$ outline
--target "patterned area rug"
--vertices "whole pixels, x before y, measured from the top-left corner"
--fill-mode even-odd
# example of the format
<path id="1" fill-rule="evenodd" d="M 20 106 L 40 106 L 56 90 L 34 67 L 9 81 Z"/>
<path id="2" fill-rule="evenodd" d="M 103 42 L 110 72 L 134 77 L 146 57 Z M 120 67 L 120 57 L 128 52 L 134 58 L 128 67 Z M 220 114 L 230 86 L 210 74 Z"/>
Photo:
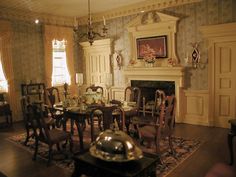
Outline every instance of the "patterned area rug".
<path id="1" fill-rule="evenodd" d="M 173 140 L 173 146 L 176 152 L 175 157 L 170 153 L 168 144 L 168 140 L 162 141 L 161 146 L 161 151 L 163 152 L 161 156 L 162 162 L 163 160 L 163 165 L 161 164 L 157 165 L 156 169 L 156 173 L 158 177 L 164 177 L 168 175 L 174 169 L 186 159 L 194 152 L 198 149 L 201 143 L 199 141 L 189 140 L 184 139 L 179 137 L 174 137 Z M 60 153 L 56 152 L 56 146 L 54 150 L 55 151 L 53 157 L 53 163 L 58 166 L 62 168 L 66 169 L 72 172 L 74 168 L 72 159 L 69 157 L 70 158 L 65 158 L 65 154 Z M 25 136 L 25 134 L 20 134 L 15 136 L 8 138 L 9 141 L 14 143 L 27 150 L 31 153 L 33 154 L 34 150 L 34 140 L 32 139 L 31 138 L 26 147 L 24 144 Z M 47 154 L 48 146 L 45 144 L 41 143 L 39 146 L 38 157 L 42 157 L 41 158 L 46 160 L 47 158 Z M 143 150 L 147 152 L 154 153 L 155 146 L 154 148 L 154 146 L 148 149 L 143 146 L 140 146 Z M 85 135 L 85 144 L 89 145 L 90 139 Z M 78 141 L 77 137 L 74 141 Z M 68 152 L 67 155 L 69 154 Z"/>

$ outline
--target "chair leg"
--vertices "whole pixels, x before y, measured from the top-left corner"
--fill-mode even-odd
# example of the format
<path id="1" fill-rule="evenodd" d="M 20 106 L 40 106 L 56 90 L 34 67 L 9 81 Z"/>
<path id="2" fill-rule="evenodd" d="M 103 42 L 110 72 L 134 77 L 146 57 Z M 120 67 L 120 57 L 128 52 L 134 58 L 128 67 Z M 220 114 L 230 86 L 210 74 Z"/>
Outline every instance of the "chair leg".
<path id="1" fill-rule="evenodd" d="M 24 142 L 24 145 L 28 145 L 27 144 L 29 140 L 30 135 L 28 134 L 30 133 L 29 130 L 30 132 L 29 127 L 26 126 L 26 138 Z"/>
<path id="2" fill-rule="evenodd" d="M 71 129 L 70 131 L 73 136 L 74 133 L 74 120 L 72 119 L 70 119 Z"/>
<path id="3" fill-rule="evenodd" d="M 60 144 L 61 143 L 57 143 L 56 146 L 57 146 L 57 150 L 60 151 L 61 151 Z"/>
<path id="4" fill-rule="evenodd" d="M 98 124 L 100 131 L 103 131 L 102 124 L 101 126 L 102 120 L 102 116 L 99 115 L 98 118 Z"/>
<path id="5" fill-rule="evenodd" d="M 128 121 L 126 124 L 125 122 L 126 129 L 128 136 L 130 134 L 129 129 L 130 123 Z"/>
<path id="6" fill-rule="evenodd" d="M 48 164 L 48 167 L 51 163 L 52 157 L 52 145 L 49 145 L 48 158 L 47 166 Z"/>
<path id="7" fill-rule="evenodd" d="M 175 154 L 175 150 L 174 152 L 172 141 L 172 137 L 170 135 L 168 138 L 169 144 L 170 150 L 171 148 L 171 152 L 174 156 Z"/>
<path id="8" fill-rule="evenodd" d="M 72 137 L 69 138 L 70 148 L 70 152 L 73 153 L 73 142 Z"/>
<path id="9" fill-rule="evenodd" d="M 35 150 L 33 158 L 33 160 L 36 160 L 38 151 L 38 138 L 35 138 Z"/>

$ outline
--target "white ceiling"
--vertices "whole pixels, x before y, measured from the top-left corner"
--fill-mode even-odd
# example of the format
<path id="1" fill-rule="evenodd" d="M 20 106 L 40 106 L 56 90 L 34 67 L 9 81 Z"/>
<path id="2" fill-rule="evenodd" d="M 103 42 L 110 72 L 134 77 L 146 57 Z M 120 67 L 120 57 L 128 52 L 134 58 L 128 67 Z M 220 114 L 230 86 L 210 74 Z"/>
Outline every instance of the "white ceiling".
<path id="1" fill-rule="evenodd" d="M 86 16 L 88 13 L 88 1 L 86 0 L 0 0 L 0 8 L 8 10 L 8 9 L 15 10 L 13 9 L 19 10 L 48 14 L 55 15 L 71 17 L 79 17 Z M 122 7 L 135 4 L 140 2 L 144 2 L 146 0 L 91 0 L 91 13 L 98 13 L 103 12 Z"/>

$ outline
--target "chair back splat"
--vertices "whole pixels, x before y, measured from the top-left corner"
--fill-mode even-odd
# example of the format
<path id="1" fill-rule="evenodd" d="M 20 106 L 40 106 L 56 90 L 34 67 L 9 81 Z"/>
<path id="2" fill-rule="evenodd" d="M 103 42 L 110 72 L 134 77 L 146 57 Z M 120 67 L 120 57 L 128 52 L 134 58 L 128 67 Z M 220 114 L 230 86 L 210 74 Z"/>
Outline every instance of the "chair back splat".
<path id="1" fill-rule="evenodd" d="M 58 88 L 54 87 L 49 87 L 51 88 L 47 88 L 46 91 L 47 94 L 46 94 L 51 105 L 52 106 L 56 103 L 61 102 L 60 96 Z"/>
<path id="2" fill-rule="evenodd" d="M 132 87 L 128 86 L 125 90 L 124 101 L 129 102 L 134 102 L 135 104 L 131 110 L 129 111 L 125 111 L 125 123 L 126 129 L 128 134 L 130 134 L 129 129 L 129 127 L 132 122 L 132 118 L 139 115 L 139 112 L 141 100 L 141 92 L 140 88 L 136 87 Z"/>

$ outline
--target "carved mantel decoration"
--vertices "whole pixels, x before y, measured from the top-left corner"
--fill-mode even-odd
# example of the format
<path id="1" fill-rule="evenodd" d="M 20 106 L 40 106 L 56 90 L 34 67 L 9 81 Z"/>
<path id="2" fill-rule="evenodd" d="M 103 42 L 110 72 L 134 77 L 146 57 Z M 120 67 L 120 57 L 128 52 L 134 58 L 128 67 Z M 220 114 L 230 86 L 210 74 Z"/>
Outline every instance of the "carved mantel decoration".
<path id="1" fill-rule="evenodd" d="M 135 64 L 132 66 L 143 66 L 143 60 L 138 58 L 137 49 L 137 43 L 138 39 L 143 38 L 152 38 L 158 36 L 167 36 L 167 56 L 163 59 L 158 59 L 158 56 L 157 58 L 157 62 L 154 64 L 157 66 L 169 66 L 168 61 L 172 60 L 176 65 L 179 63 L 179 59 L 177 57 L 175 48 L 176 42 L 175 36 L 176 30 L 176 25 L 179 18 L 165 14 L 155 11 L 151 11 L 146 13 L 139 16 L 132 21 L 128 24 L 127 28 L 129 32 L 131 44 L 131 56 L 130 60 L 132 61 L 136 60 Z"/>

